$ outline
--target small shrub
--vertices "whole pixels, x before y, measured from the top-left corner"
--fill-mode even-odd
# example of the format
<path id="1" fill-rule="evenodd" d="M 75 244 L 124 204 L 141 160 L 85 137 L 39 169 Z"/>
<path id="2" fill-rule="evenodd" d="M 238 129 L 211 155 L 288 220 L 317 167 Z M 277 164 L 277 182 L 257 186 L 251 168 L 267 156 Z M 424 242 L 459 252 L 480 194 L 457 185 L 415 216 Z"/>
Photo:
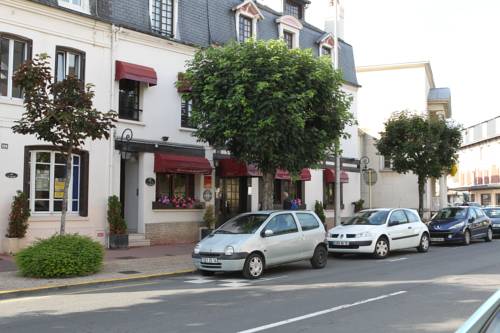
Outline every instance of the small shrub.
<path id="1" fill-rule="evenodd" d="M 107 217 L 109 225 L 109 230 L 110 234 L 115 235 L 123 235 L 127 234 L 127 227 L 126 223 L 121 214 L 121 204 L 118 197 L 115 195 L 109 197 L 108 202 L 108 208 Z"/>
<path id="2" fill-rule="evenodd" d="M 216 221 L 216 219 L 214 215 L 214 210 L 212 205 L 207 205 L 203 218 L 204 221 L 209 229 L 215 229 Z"/>
<path id="3" fill-rule="evenodd" d="M 318 216 L 324 225 L 326 222 L 326 216 L 325 216 L 323 204 L 319 201 L 316 201 L 315 204 L 315 212 Z"/>
<path id="4" fill-rule="evenodd" d="M 354 211 L 355 213 L 360 211 L 363 210 L 364 200 L 362 199 L 357 200 L 359 201 L 352 202 L 352 205 L 354 205 Z"/>
<path id="5" fill-rule="evenodd" d="M 18 191 L 16 197 L 15 195 L 11 207 L 11 211 L 9 215 L 9 222 L 6 237 L 11 238 L 24 238 L 26 234 L 28 227 L 28 219 L 30 215 L 29 203 L 27 195 L 22 191 Z"/>
<path id="6" fill-rule="evenodd" d="M 18 253 L 15 257 L 16 263 L 20 271 L 23 276 L 41 278 L 59 278 L 81 276 L 93 274 L 97 272 L 101 269 L 104 255 L 103 247 L 97 242 L 85 236 L 68 234 L 64 235 L 55 235 L 47 239 L 37 241 L 36 243 Z"/>

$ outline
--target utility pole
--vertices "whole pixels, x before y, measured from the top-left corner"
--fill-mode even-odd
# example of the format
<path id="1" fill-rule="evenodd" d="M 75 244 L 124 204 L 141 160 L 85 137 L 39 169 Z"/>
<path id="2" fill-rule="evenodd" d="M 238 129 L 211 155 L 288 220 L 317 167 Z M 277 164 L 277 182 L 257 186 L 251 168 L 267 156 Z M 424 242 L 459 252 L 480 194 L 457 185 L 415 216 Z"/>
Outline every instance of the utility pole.
<path id="1" fill-rule="evenodd" d="M 340 174 L 341 170 L 340 163 L 341 165 L 340 146 L 340 137 L 335 144 L 335 217 L 334 222 L 335 226 L 339 226 L 341 224 L 340 201 L 340 193 L 341 189 L 340 184 Z M 334 34 L 334 67 L 337 71 L 339 67 L 338 54 L 339 56 L 338 34 L 339 7 L 338 9 L 339 4 L 337 0 L 334 0 L 335 11 Z"/>

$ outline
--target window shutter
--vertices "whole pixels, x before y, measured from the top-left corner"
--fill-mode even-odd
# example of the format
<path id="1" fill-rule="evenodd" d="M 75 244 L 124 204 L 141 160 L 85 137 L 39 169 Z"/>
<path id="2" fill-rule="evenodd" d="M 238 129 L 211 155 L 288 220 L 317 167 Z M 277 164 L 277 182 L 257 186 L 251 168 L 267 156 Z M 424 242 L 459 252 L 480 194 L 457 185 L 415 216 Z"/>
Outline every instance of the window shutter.
<path id="1" fill-rule="evenodd" d="M 24 171 L 23 178 L 23 192 L 28 195 L 29 198 L 30 194 L 30 173 L 31 175 L 30 168 L 30 148 L 27 146 L 25 146 L 24 151 L 24 168 L 23 173 Z"/>
<path id="2" fill-rule="evenodd" d="M 83 217 L 88 217 L 88 199 L 89 177 L 89 152 L 81 152 L 80 156 L 81 156 L 80 166 L 81 170 L 80 169 L 81 176 L 80 183 L 81 181 L 80 190 L 80 201 L 79 205 L 80 207 L 79 211 L 79 215 Z"/>

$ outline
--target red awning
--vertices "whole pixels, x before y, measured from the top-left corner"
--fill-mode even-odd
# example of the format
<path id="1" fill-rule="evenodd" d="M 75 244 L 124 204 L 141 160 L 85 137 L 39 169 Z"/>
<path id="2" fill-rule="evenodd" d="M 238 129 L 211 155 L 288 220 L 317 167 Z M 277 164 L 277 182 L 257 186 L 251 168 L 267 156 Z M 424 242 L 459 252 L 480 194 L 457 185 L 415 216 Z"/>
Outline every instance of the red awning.
<path id="1" fill-rule="evenodd" d="M 327 184 L 328 183 L 334 183 L 335 181 L 335 171 L 336 170 L 327 168 L 328 169 L 324 169 L 324 178 Z M 341 171 L 340 176 L 340 182 L 343 183 L 349 183 L 349 177 L 346 171 Z"/>
<path id="2" fill-rule="evenodd" d="M 251 164 L 247 164 L 243 162 L 233 159 L 224 159 L 219 161 L 219 177 L 259 177 L 263 175 L 261 173 L 255 165 Z"/>
<path id="3" fill-rule="evenodd" d="M 147 83 L 151 86 L 157 85 L 157 75 L 154 69 L 149 67 L 129 63 L 121 61 L 116 61 L 116 69 L 115 80 L 127 79 L 140 82 Z"/>
<path id="4" fill-rule="evenodd" d="M 212 168 L 209 162 L 206 158 L 202 157 L 187 156 L 177 155 L 162 153 L 155 153 L 154 171 L 162 173 L 170 173 L 193 174 L 211 174 Z"/>
<path id="5" fill-rule="evenodd" d="M 288 171 L 280 169 L 276 169 L 275 179 L 284 180 L 289 180 L 292 178 L 291 177 Z M 299 177 L 301 181 L 310 181 L 311 179 L 311 174 L 309 169 L 305 168 L 301 170 Z"/>

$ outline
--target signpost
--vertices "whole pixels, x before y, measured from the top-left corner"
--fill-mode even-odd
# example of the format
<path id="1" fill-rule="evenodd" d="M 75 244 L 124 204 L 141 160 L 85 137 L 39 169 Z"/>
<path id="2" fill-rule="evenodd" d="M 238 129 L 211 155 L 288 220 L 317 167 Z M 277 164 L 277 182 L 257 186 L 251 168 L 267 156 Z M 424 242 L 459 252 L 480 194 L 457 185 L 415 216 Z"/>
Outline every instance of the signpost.
<path id="1" fill-rule="evenodd" d="M 377 172 L 373 169 L 367 167 L 370 161 L 368 157 L 364 156 L 360 159 L 360 163 L 363 164 L 362 172 L 363 174 L 363 178 L 365 182 L 369 187 L 369 207 L 371 210 L 372 206 L 372 186 L 377 183 L 378 176 Z"/>

